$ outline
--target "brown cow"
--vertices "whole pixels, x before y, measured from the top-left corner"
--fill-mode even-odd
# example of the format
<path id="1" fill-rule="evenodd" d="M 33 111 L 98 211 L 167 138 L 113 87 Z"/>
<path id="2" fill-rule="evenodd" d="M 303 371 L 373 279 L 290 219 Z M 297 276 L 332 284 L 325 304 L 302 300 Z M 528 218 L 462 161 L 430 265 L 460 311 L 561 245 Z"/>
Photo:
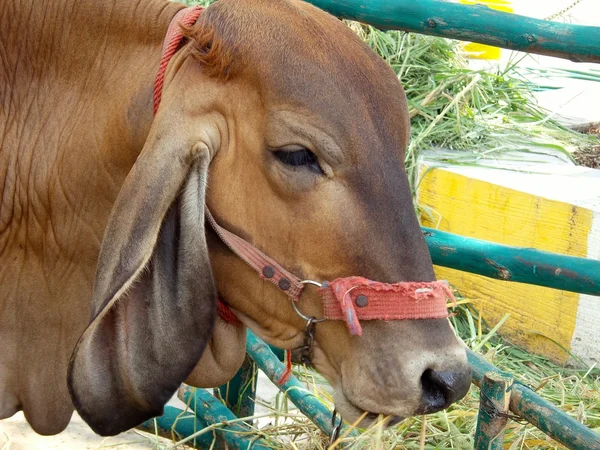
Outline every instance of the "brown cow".
<path id="1" fill-rule="evenodd" d="M 384 282 L 434 280 L 431 261 L 415 216 L 402 158 L 410 130 L 404 93 L 392 70 L 338 20 L 312 6 L 296 0 L 222 0 L 206 10 L 188 33 L 189 41 L 169 63 L 161 107 L 153 118 L 152 93 L 165 31 L 181 5 L 160 0 L 4 0 L 0 8 L 0 419 L 21 410 L 37 433 L 57 434 L 69 423 L 74 404 L 96 432 L 113 435 L 157 414 L 182 381 L 205 387 L 221 384 L 234 374 L 244 355 L 245 330 L 215 318 L 216 291 L 243 323 L 272 344 L 289 349 L 302 345 L 305 324 L 282 292 L 259 277 L 204 226 L 205 201 L 221 225 L 243 237 L 298 276 L 321 281 L 354 274 Z M 353 421 L 364 411 L 400 418 L 441 409 L 465 395 L 470 379 L 465 353 L 445 319 L 363 322 L 363 336 L 351 336 L 343 322 L 329 321 L 317 325 L 314 365 L 334 385 L 336 405 L 344 417 Z M 309 286 L 298 303 L 304 314 L 322 315 L 322 299 Z M 74 357 L 69 388 L 66 373 L 75 345 L 88 324 L 92 305 L 97 321 L 84 333 Z"/>

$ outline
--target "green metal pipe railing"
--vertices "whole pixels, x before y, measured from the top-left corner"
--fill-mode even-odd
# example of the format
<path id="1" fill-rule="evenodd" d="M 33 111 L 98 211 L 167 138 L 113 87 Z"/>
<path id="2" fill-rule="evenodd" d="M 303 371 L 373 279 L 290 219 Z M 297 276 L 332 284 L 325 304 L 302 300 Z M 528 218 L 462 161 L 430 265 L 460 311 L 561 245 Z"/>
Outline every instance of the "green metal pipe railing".
<path id="1" fill-rule="evenodd" d="M 265 374 L 294 404 L 305 415 L 325 434 L 332 435 L 331 412 L 315 395 L 308 391 L 296 377 L 292 376 L 283 384 L 278 383 L 287 368 L 281 361 L 284 352 L 279 351 L 279 356 L 263 341 L 248 329 L 246 349 L 248 355 Z M 190 406 L 195 413 L 196 422 L 188 420 L 194 415 L 166 405 L 163 415 L 156 419 L 160 435 L 169 437 L 169 431 L 173 431 L 181 438 L 187 438 L 208 425 L 236 419 L 236 415 L 221 402 L 204 390 L 185 387 L 180 389 L 179 395 L 182 401 Z M 215 428 L 215 432 L 233 449 L 248 448 L 248 442 L 252 443 L 252 449 L 263 449 L 264 443 L 256 440 L 256 436 L 243 423 L 221 428 Z M 196 436 L 196 446 L 200 448 L 209 448 L 213 443 L 212 434 Z M 254 401 L 254 390 L 242 395 L 241 404 L 246 404 Z M 341 429 L 341 434 L 350 437 L 358 437 L 359 433 L 355 430 L 348 430 L 344 424 Z M 146 431 L 154 433 L 154 420 L 149 420 L 140 427 Z M 244 386 L 245 382 L 233 380 L 235 386 Z M 245 389 L 237 387 L 233 391 L 242 394 Z M 247 367 L 243 372 L 243 377 L 247 376 L 249 371 Z M 225 389 L 220 389 L 222 394 Z M 234 395 L 230 390 L 229 395 Z"/>
<path id="2" fill-rule="evenodd" d="M 180 388 L 179 394 L 182 401 L 190 406 L 201 423 L 212 424 L 224 424 L 216 428 L 215 426 L 214 431 L 218 437 L 226 443 L 229 449 L 234 450 L 267 450 L 270 448 L 256 430 L 251 429 L 245 422 L 234 422 L 239 418 L 216 398 L 204 389 L 196 388 Z"/>
<path id="3" fill-rule="evenodd" d="M 515 415 L 527 421 L 571 450 L 600 450 L 600 435 L 577 421 L 542 398 L 527 386 L 515 380 L 510 390 L 509 410 Z M 199 421 L 195 423 L 189 420 L 192 415 L 172 407 L 166 406 L 164 415 L 157 420 L 161 435 L 172 429 L 183 438 L 210 424 L 233 420 L 237 417 L 218 400 L 205 391 L 188 389 L 181 398 L 192 407 Z M 293 376 L 279 388 L 288 395 L 291 401 L 327 435 L 331 433 L 331 411 L 312 394 L 306 390 L 298 380 Z M 248 354 L 276 385 L 285 370 L 284 366 L 268 345 L 248 330 L 247 341 Z M 246 448 L 251 442 L 252 448 L 261 449 L 265 446 L 250 429 L 241 423 L 232 424 L 225 428 L 216 428 L 215 432 L 233 448 Z M 497 375 L 501 378 L 512 379 L 511 375 L 500 370 L 472 351 L 466 350 L 472 373 L 474 384 L 481 386 L 484 376 Z M 205 434 L 197 437 L 197 444 L 200 448 L 207 447 L 212 443 L 212 437 Z M 490 442 L 493 437 L 484 430 L 476 435 L 476 442 Z M 153 421 L 147 421 L 143 427 L 148 431 L 153 431 Z M 357 430 L 353 430 L 348 434 L 349 438 L 358 436 Z"/>
<path id="4" fill-rule="evenodd" d="M 579 62 L 600 62 L 600 27 L 585 26 L 541 20 L 494 10 L 481 5 L 467 5 L 438 0 L 307 0 L 311 3 L 338 17 L 367 23 L 381 29 L 394 29 L 461 40 L 477 42 L 515 50 L 564 58 Z"/>
<path id="5" fill-rule="evenodd" d="M 510 390 L 509 410 L 515 415 L 527 421 L 571 450 L 600 450 L 600 434 L 596 433 L 545 400 L 527 386 L 515 380 Z M 181 398 L 193 407 L 199 421 L 195 423 L 189 420 L 192 415 L 172 407 L 166 406 L 164 415 L 156 420 L 162 436 L 172 429 L 183 438 L 210 424 L 233 420 L 237 417 L 214 397 L 204 390 L 198 389 L 193 395 L 191 389 Z M 288 394 L 290 400 L 326 434 L 331 434 L 331 411 L 301 385 L 293 375 L 280 389 Z M 249 354 L 261 369 L 275 382 L 280 379 L 285 367 L 265 343 L 249 331 L 247 348 Z M 243 424 L 232 424 L 225 428 L 216 428 L 215 432 L 233 448 L 248 448 L 249 443 L 256 449 L 265 448 L 263 443 Z M 474 384 L 480 386 L 484 377 L 496 374 L 499 378 L 512 379 L 511 375 L 500 370 L 472 351 L 466 350 L 472 373 Z M 197 446 L 204 448 L 212 444 L 212 436 L 202 435 L 197 438 Z M 490 442 L 491 434 L 482 435 L 479 431 L 475 442 Z M 153 432 L 153 421 L 147 421 L 143 427 L 148 431 Z M 359 434 L 353 429 L 348 437 L 355 437 Z M 190 395 L 197 396 L 190 400 Z"/>
<path id="6" fill-rule="evenodd" d="M 522 418 L 568 448 L 574 450 L 600 450 L 600 434 L 596 433 L 545 400 L 527 386 L 515 381 L 511 390 L 509 409 L 514 414 Z M 467 350 L 467 356 L 472 370 L 473 382 L 479 387 L 485 375 L 491 372 L 507 376 L 511 375 L 500 370 L 472 351 Z"/>
<path id="7" fill-rule="evenodd" d="M 144 422 L 139 428 L 151 434 L 157 434 L 168 439 L 179 440 L 186 438 L 207 427 L 206 423 L 199 420 L 194 414 L 166 404 L 162 416 Z M 195 448 L 210 448 L 214 443 L 214 437 L 212 433 L 205 433 L 193 439 L 187 444 Z"/>
<path id="8" fill-rule="evenodd" d="M 474 442 L 474 450 L 503 450 L 504 438 L 504 432 L 508 419 L 508 413 L 510 397 L 514 380 L 512 376 L 505 376 L 497 372 L 488 372 L 484 376 L 480 384 L 480 407 L 478 416 Z"/>
<path id="9" fill-rule="evenodd" d="M 600 296 L 600 261 L 557 254 L 529 248 L 512 247 L 423 227 L 425 238 L 434 264 L 497 279 L 536 285 L 580 293 Z"/>

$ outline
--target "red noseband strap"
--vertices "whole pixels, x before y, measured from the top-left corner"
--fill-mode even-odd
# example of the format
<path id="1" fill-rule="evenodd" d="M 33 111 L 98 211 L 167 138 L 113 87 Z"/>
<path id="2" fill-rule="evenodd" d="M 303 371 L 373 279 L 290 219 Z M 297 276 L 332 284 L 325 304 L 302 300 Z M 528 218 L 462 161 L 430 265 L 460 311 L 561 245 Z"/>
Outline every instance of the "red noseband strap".
<path id="1" fill-rule="evenodd" d="M 343 320 L 347 323 L 350 333 L 354 335 L 362 335 L 362 328 L 358 320 L 391 320 L 414 319 L 435 319 L 448 317 L 447 300 L 455 301 L 447 283 L 443 281 L 423 282 L 404 282 L 392 284 L 377 282 L 360 277 L 347 277 L 324 283 L 320 291 L 324 301 L 324 318 L 334 320 Z"/>
<path id="2" fill-rule="evenodd" d="M 345 320 L 352 335 L 362 335 L 360 320 L 438 319 L 448 317 L 447 300 L 456 301 L 446 283 L 441 281 L 425 282 L 404 282 L 393 284 L 372 281 L 359 277 L 346 277 L 323 283 L 319 291 L 323 299 L 324 319 Z M 207 208 L 206 215 L 208 221 L 224 243 L 264 279 L 274 284 L 295 302 L 299 299 L 305 285 L 301 280 L 245 240 L 219 226 Z M 163 54 L 154 87 L 154 113 L 156 114 L 160 103 L 165 72 L 171 58 L 180 46 L 183 38 L 180 25 L 190 26 L 196 21 L 203 9 L 197 6 L 180 10 L 173 19 L 169 27 L 163 46 Z M 235 323 L 237 319 L 225 304 L 219 302 L 218 307 L 219 315 L 226 320 Z"/>

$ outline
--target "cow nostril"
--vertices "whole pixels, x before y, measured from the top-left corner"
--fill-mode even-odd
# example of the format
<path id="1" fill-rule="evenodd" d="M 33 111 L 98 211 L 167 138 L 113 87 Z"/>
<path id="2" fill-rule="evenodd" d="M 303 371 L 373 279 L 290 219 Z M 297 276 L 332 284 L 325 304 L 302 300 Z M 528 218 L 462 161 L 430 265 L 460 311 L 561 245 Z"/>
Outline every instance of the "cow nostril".
<path id="1" fill-rule="evenodd" d="M 443 409 L 448 403 L 447 398 L 447 390 L 446 385 L 441 379 L 440 381 L 439 373 L 428 368 L 422 375 L 421 379 L 424 413 L 434 412 Z"/>
<path id="2" fill-rule="evenodd" d="M 420 412 L 426 414 L 435 412 L 443 409 L 464 396 L 468 390 L 470 383 L 470 375 L 462 373 L 443 371 L 435 371 L 431 369 L 426 369 L 421 378 L 423 404 Z"/>

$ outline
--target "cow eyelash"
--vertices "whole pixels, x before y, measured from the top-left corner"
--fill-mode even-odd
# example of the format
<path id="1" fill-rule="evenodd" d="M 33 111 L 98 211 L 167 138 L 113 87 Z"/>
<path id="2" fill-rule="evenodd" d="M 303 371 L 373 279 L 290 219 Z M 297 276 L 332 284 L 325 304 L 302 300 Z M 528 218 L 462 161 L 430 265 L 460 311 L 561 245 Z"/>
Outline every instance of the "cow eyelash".
<path id="1" fill-rule="evenodd" d="M 273 152 L 275 157 L 282 163 L 288 166 L 295 167 L 305 167 L 314 173 L 322 175 L 324 173 L 319 164 L 317 156 L 314 153 L 307 149 L 303 148 L 304 149 L 291 151 L 287 150 L 278 150 Z"/>

